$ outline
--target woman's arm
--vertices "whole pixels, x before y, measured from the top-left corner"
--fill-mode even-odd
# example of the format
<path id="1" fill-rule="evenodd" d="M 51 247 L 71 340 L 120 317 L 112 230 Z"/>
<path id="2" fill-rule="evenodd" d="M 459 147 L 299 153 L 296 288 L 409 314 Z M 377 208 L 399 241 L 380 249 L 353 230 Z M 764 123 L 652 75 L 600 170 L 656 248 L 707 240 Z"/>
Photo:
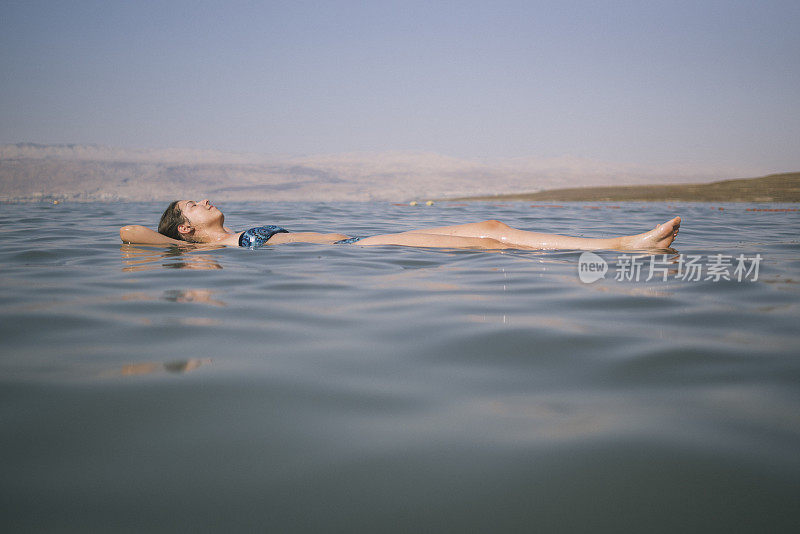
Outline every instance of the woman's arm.
<path id="1" fill-rule="evenodd" d="M 186 245 L 188 242 L 172 239 L 149 228 L 139 225 L 127 225 L 120 228 L 120 237 L 122 241 L 126 243 L 149 244 L 161 245 L 170 244 Z"/>

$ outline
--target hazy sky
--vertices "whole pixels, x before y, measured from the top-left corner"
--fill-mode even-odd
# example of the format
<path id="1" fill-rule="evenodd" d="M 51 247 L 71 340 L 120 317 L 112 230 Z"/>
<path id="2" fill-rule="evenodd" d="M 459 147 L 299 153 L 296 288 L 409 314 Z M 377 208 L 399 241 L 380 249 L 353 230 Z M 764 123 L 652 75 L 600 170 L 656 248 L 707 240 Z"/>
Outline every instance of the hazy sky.
<path id="1" fill-rule="evenodd" d="M 306 2 L 50 1 L 1 1 L 0 13 L 0 142 L 91 143 L 125 147 L 189 147 L 297 155 L 353 151 L 426 150 L 460 157 L 573 156 L 658 165 L 748 166 L 773 171 L 800 170 L 800 1 L 745 1 L 518 2 L 352 1 Z"/>

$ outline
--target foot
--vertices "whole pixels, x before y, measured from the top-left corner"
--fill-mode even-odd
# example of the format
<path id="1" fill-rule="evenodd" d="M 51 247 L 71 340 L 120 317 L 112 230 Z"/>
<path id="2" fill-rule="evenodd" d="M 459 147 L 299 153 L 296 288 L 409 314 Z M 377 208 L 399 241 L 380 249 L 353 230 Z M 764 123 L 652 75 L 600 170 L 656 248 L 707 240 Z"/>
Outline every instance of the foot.
<path id="1" fill-rule="evenodd" d="M 621 248 L 633 250 L 654 249 L 665 249 L 669 247 L 678 234 L 681 220 L 679 216 L 662 224 L 658 225 L 651 231 L 636 235 L 621 238 Z"/>

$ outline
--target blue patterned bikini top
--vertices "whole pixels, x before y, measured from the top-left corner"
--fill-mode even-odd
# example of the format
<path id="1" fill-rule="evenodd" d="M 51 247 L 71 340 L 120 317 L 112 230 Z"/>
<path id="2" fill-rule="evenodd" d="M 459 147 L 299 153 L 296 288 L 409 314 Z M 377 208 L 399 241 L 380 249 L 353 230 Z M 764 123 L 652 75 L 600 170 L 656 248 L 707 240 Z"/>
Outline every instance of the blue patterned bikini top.
<path id="1" fill-rule="evenodd" d="M 274 234 L 281 233 L 289 233 L 288 231 L 281 227 L 274 225 L 266 225 L 263 226 L 252 228 L 242 233 L 239 238 L 239 246 L 252 249 L 262 247 Z"/>

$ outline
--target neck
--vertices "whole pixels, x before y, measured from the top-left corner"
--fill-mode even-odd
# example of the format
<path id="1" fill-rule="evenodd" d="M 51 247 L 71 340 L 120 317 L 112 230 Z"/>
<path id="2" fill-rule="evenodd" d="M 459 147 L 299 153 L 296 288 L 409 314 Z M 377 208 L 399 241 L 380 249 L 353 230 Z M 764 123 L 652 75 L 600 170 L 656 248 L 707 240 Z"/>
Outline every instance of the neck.
<path id="1" fill-rule="evenodd" d="M 203 243 L 214 243 L 230 237 L 231 233 L 227 232 L 221 225 L 220 227 L 205 228 L 196 232 L 196 238 Z"/>

